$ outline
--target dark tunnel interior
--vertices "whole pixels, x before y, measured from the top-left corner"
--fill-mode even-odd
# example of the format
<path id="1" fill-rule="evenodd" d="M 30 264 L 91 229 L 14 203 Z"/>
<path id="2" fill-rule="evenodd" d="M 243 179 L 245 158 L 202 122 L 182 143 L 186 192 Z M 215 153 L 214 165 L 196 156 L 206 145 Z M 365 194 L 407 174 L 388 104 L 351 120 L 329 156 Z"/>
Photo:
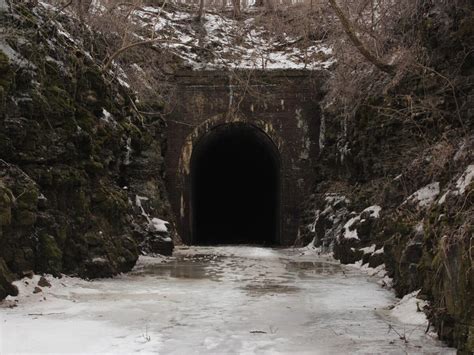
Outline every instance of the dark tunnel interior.
<path id="1" fill-rule="evenodd" d="M 191 191 L 193 243 L 201 245 L 232 244 L 276 245 L 279 238 L 279 202 L 280 161 L 276 147 L 267 135 L 254 127 L 242 124 L 228 124 L 214 129 L 199 141 L 193 153 L 191 167 L 192 187 Z"/>

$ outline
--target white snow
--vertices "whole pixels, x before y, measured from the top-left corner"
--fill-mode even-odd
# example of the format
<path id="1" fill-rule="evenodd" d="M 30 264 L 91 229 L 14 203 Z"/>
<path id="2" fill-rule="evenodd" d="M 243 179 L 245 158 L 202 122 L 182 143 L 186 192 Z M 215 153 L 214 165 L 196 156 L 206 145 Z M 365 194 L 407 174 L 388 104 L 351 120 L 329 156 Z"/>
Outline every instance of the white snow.
<path id="1" fill-rule="evenodd" d="M 33 63 L 25 58 L 19 53 L 16 51 L 1 38 L 0 39 L 0 51 L 2 51 L 8 58 L 10 62 L 14 63 L 20 67 L 30 69 L 35 69 L 36 67 Z"/>
<path id="2" fill-rule="evenodd" d="M 416 298 L 420 290 L 418 290 L 404 296 L 395 306 L 391 311 L 390 309 L 390 315 L 397 319 L 401 322 L 412 325 L 421 325 L 425 327 L 429 324 L 426 316 L 423 311 L 423 307 L 427 305 L 427 302 Z"/>
<path id="3" fill-rule="evenodd" d="M 131 147 L 131 137 L 128 137 L 126 141 L 125 152 L 125 157 L 123 163 L 125 166 L 130 165 L 131 161 L 131 155 L 133 151 Z"/>
<path id="4" fill-rule="evenodd" d="M 368 263 L 367 264 L 363 264 L 361 259 L 353 264 L 348 264 L 347 267 L 355 268 L 365 273 L 369 276 L 375 278 L 376 282 L 382 287 L 387 289 L 391 289 L 393 285 L 393 279 L 389 277 L 385 268 L 385 265 L 383 264 L 375 268 L 370 267 Z M 379 254 L 382 249 L 378 249 L 380 250 L 375 251 L 372 255 Z"/>
<path id="5" fill-rule="evenodd" d="M 390 326 L 395 329 L 404 329 L 411 326 L 388 313 L 387 308 L 397 301 L 391 292 L 381 288 L 358 270 L 344 267 L 335 262 L 312 254 L 302 256 L 300 250 L 288 249 L 270 249 L 240 246 L 215 248 L 197 247 L 179 248 L 174 257 L 164 258 L 140 257 L 139 262 L 131 273 L 113 278 L 89 281 L 68 277 L 57 279 L 47 276 L 52 285 L 36 295 L 32 293 L 40 276 L 15 282 L 20 289 L 20 295 L 0 303 L 0 353 L 85 353 L 222 354 L 226 353 L 247 354 L 262 354 L 400 353 L 400 349 L 408 353 L 433 353 L 454 354 L 456 350 L 445 347 L 438 341 L 424 334 L 424 326 L 410 329 L 410 341 L 406 345 L 394 332 L 388 332 Z"/>
<path id="6" fill-rule="evenodd" d="M 382 248 L 384 247 L 380 248 L 374 251 L 372 254 L 373 255 L 383 254 L 384 252 L 384 248 Z"/>
<path id="7" fill-rule="evenodd" d="M 402 204 L 403 205 L 411 202 L 416 204 L 421 207 L 428 207 L 433 203 L 440 192 L 440 186 L 439 182 L 434 182 L 418 190 L 408 197 Z"/>
<path id="8" fill-rule="evenodd" d="M 474 164 L 470 165 L 469 165 L 465 171 L 459 179 L 457 180 L 456 185 L 456 191 L 461 195 L 465 193 L 466 189 L 471 183 L 474 179 Z"/>
<path id="9" fill-rule="evenodd" d="M 373 206 L 371 206 L 365 209 L 364 209 L 362 213 L 367 212 L 369 212 L 371 217 L 375 218 L 379 218 L 381 209 L 383 209 L 379 206 L 375 205 Z"/>
<path id="10" fill-rule="evenodd" d="M 143 202 L 147 201 L 150 199 L 147 197 L 136 195 L 135 198 L 135 205 L 140 209 L 141 213 L 141 215 L 145 217 L 148 223 L 148 227 L 151 232 L 166 232 L 169 230 L 168 229 L 166 225 L 170 223 L 166 221 L 156 217 L 150 217 L 149 213 L 147 213 L 143 205 Z"/>
<path id="11" fill-rule="evenodd" d="M 314 41 L 306 47 L 299 47 L 289 44 L 294 42 L 294 38 L 284 34 L 278 38 L 257 24 L 254 18 L 250 18 L 244 21 L 237 21 L 220 15 L 216 13 L 205 13 L 203 21 L 203 31 L 189 25 L 189 21 L 194 15 L 184 11 L 169 11 L 165 9 L 148 6 L 132 12 L 134 22 L 140 25 L 140 27 L 166 39 L 165 43 L 158 43 L 154 45 L 169 50 L 183 59 L 194 69 L 240 68 L 257 69 L 326 69 L 333 65 L 332 49 L 320 41 Z M 202 54 L 198 54 L 193 50 L 197 48 L 203 49 Z"/>
<path id="12" fill-rule="evenodd" d="M 362 222 L 364 221 L 361 216 L 363 214 L 368 212 L 371 218 L 379 218 L 380 214 L 381 208 L 380 206 L 375 205 L 369 207 L 365 209 L 358 215 L 354 217 L 353 217 L 346 222 L 343 228 L 344 231 L 343 236 L 346 239 L 359 239 L 358 232 L 357 234 L 357 229 L 352 226 L 357 222 Z"/>
<path id="13" fill-rule="evenodd" d="M 150 224 L 151 230 L 155 232 L 167 232 L 168 230 L 166 224 L 169 224 L 169 222 L 162 220 L 158 218 L 152 218 Z"/>
<path id="14" fill-rule="evenodd" d="M 375 252 L 376 246 L 375 244 L 374 244 L 369 247 L 361 248 L 359 250 L 363 251 L 364 254 L 373 254 Z"/>
<path id="15" fill-rule="evenodd" d="M 347 221 L 343 228 L 344 230 L 344 238 L 347 239 L 359 239 L 356 228 L 352 228 L 353 224 L 358 221 L 360 221 L 360 216 L 356 216 Z"/>
<path id="16" fill-rule="evenodd" d="M 444 203 L 445 203 L 447 197 L 450 192 L 450 190 L 446 191 L 438 201 L 438 205 L 440 205 Z"/>
<path id="17" fill-rule="evenodd" d="M 146 212 L 143 206 L 142 202 L 150 200 L 147 197 L 136 195 L 135 200 L 135 205 L 140 209 L 141 213 L 142 217 L 143 216 L 150 222 L 149 214 L 147 213 Z"/>
<path id="18" fill-rule="evenodd" d="M 455 186 L 452 190 L 448 189 L 442 196 L 438 201 L 439 205 L 443 204 L 446 200 L 446 199 L 449 194 L 458 195 L 463 195 L 466 191 L 467 187 L 474 181 L 474 164 L 470 164 L 456 182 Z"/>
<path id="19" fill-rule="evenodd" d="M 340 202 L 350 203 L 349 202 L 349 200 L 343 195 L 342 195 L 335 193 L 328 193 L 326 194 L 325 195 L 325 201 L 329 203 L 330 204 L 334 205 Z"/>

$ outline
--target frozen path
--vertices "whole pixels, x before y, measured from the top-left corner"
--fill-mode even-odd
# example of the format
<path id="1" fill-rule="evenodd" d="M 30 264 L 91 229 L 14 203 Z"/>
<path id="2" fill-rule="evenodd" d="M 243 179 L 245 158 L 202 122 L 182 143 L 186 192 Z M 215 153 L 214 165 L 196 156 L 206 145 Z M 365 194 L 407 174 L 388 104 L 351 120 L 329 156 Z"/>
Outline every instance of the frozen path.
<path id="1" fill-rule="evenodd" d="M 425 326 L 402 324 L 390 316 L 386 308 L 396 301 L 392 293 L 383 289 L 358 270 L 345 267 L 315 255 L 304 255 L 298 250 L 278 250 L 242 246 L 238 247 L 195 247 L 178 249 L 173 258 L 160 259 L 142 258 L 132 273 L 115 278 L 90 282 L 73 278 L 52 279 L 52 288 L 44 288 L 43 293 L 31 294 L 37 279 L 17 282 L 22 294 L 16 299 L 10 299 L 0 304 L 0 353 L 24 352 L 59 353 L 120 353 L 142 352 L 166 354 L 203 354 L 305 353 L 309 354 L 386 353 L 401 354 L 408 353 L 439 354 L 454 353 L 432 337 L 424 334 Z M 398 333 L 407 335 L 408 343 L 404 342 L 393 330 L 389 332 L 390 324 Z"/>

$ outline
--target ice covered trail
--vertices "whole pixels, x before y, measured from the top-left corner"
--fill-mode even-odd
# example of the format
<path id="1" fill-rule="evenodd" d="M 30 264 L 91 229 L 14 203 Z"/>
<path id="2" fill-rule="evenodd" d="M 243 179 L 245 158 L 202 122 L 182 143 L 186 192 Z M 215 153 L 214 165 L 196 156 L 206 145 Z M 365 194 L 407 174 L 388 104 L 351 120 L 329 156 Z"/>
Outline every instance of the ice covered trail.
<path id="1" fill-rule="evenodd" d="M 137 352 L 159 354 L 349 354 L 357 353 L 398 354 L 413 353 L 446 354 L 454 351 L 445 347 L 431 335 L 424 333 L 426 325 L 420 323 L 404 324 L 394 317 L 387 308 L 397 301 L 391 292 L 382 288 L 359 270 L 342 266 L 327 258 L 319 257 L 294 249 L 269 249 L 243 246 L 239 247 L 203 247 L 179 248 L 172 258 L 141 258 L 133 272 L 113 279 L 86 281 L 74 278 L 51 279 L 52 288 L 44 287 L 43 292 L 32 294 L 38 278 L 16 282 L 22 292 L 18 298 L 11 298 L 0 305 L 0 353 L 131 353 Z M 404 319 L 418 319 L 420 314 L 405 315 Z M 405 336 L 408 342 L 400 339 L 400 335 Z"/>

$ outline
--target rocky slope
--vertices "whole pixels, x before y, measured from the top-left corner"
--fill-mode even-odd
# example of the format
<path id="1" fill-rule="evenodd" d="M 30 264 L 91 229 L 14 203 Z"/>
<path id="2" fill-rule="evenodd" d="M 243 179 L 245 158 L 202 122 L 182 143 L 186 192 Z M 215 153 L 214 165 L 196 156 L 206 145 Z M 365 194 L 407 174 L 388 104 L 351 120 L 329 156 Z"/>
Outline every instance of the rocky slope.
<path id="1" fill-rule="evenodd" d="M 88 278 L 109 276 L 129 270 L 134 266 L 140 252 L 172 253 L 172 244 L 166 225 L 158 217 L 171 220 L 166 194 L 162 178 L 163 121 L 159 114 L 144 116 L 139 114 L 133 93 L 102 73 L 97 63 L 85 48 L 93 48 L 97 39 L 84 29 L 81 37 L 72 35 L 52 14 L 22 2 L 12 3 L 11 7 L 1 1 L 0 24 L 2 31 L 0 46 L 0 299 L 18 292 L 9 284 L 12 279 L 32 272 L 57 274 L 66 273 Z"/>
<path id="2" fill-rule="evenodd" d="M 357 262 L 375 267 L 384 264 L 388 274 L 393 280 L 393 285 L 399 297 L 421 288 L 420 296 L 432 302 L 427 311 L 441 338 L 465 353 L 474 352 L 474 274 L 473 269 L 474 239 L 474 42 L 474 21 L 472 5 L 465 4 L 446 13 L 436 6 L 426 7 L 416 32 L 424 44 L 424 50 L 431 62 L 430 69 L 426 68 L 409 73 L 387 92 L 380 92 L 366 98 L 351 119 L 345 119 L 332 110 L 326 108 L 320 165 L 315 173 L 316 177 L 314 192 L 305 204 L 305 217 L 300 230 L 300 244 L 312 241 L 324 250 L 332 250 L 335 257 L 345 263 Z"/>

